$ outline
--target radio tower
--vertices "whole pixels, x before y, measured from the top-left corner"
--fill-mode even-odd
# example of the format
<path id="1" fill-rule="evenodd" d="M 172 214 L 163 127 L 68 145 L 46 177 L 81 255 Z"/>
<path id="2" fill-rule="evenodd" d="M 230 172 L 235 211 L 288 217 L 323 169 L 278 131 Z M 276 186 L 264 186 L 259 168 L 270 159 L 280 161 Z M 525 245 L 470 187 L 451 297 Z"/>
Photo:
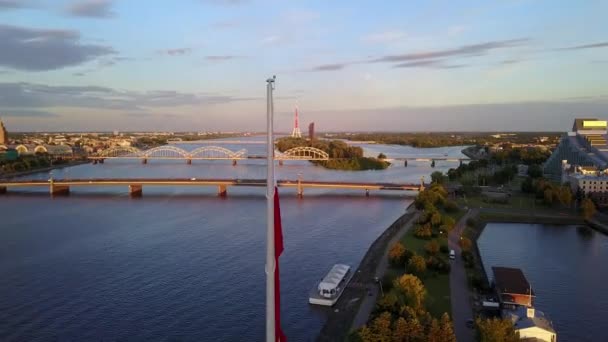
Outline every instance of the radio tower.
<path id="1" fill-rule="evenodd" d="M 294 126 L 291 136 L 295 138 L 300 138 L 302 137 L 301 132 L 299 127 L 298 114 L 298 108 L 296 107 L 295 109 Z"/>

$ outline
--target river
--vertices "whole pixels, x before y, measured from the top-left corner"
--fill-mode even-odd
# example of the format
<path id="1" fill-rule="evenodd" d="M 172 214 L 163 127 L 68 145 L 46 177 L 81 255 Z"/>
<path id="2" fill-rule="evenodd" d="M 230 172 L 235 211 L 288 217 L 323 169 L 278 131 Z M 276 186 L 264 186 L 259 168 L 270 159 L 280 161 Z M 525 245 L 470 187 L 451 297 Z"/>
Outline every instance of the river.
<path id="1" fill-rule="evenodd" d="M 217 198 L 215 188 L 190 188 L 144 187 L 143 198 L 130 198 L 126 188 L 72 188 L 70 196 L 50 198 L 46 189 L 10 192 L 0 200 L 0 341 L 93 340 L 147 340 L 214 341 L 262 340 L 264 335 L 265 255 L 265 201 L 263 188 L 228 188 L 228 198 Z M 362 191 L 306 190 L 303 199 L 296 198 L 294 189 L 281 189 L 285 252 L 281 258 L 282 314 L 284 331 L 292 341 L 314 340 L 323 325 L 327 311 L 307 304 L 309 289 L 338 261 L 356 267 L 372 242 L 402 213 L 411 200 L 400 192 L 372 193 L 367 199 Z M 22 177 L 39 179 L 147 177 L 190 178 L 265 178 L 265 161 L 243 161 L 233 167 L 229 161 L 194 161 L 192 166 L 180 161 L 148 161 L 147 166 L 133 161 L 107 161 L 103 164 L 87 164 Z M 304 162 L 288 162 L 276 169 L 278 179 L 324 180 L 392 182 L 419 182 L 422 175 L 428 180 L 431 172 L 457 166 L 452 162 L 439 162 L 434 170 L 428 162 L 410 162 L 407 168 L 400 164 L 393 165 L 386 170 L 353 172 L 329 170 Z M 361 145 L 367 155 L 387 154 L 388 158 L 419 155 L 462 157 L 461 147 L 418 149 L 405 146 Z M 220 145 L 233 150 L 247 148 L 250 154 L 265 154 L 263 145 Z M 186 149 L 195 149 L 197 145 L 182 145 Z M 249 138 L 262 141 L 263 137 Z"/>
<path id="2" fill-rule="evenodd" d="M 492 223 L 487 225 L 478 242 L 481 255 L 487 274 L 492 277 L 491 266 L 515 267 L 522 269 L 536 294 L 535 303 L 536 308 L 546 313 L 553 322 L 557 335 L 558 341 L 608 341 L 605 327 L 605 318 L 608 313 L 608 293 L 605 288 L 608 281 L 608 268 L 605 263 L 608 258 L 608 236 L 595 232 L 589 236 L 579 233 L 575 227 L 531 224 L 504 224 Z"/>

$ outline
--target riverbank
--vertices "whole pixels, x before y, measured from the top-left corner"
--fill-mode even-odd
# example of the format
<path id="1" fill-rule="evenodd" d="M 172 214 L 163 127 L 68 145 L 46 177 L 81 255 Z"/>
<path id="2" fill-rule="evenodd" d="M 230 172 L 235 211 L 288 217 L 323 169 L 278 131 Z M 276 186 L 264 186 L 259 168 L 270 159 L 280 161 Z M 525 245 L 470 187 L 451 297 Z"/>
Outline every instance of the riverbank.
<path id="1" fill-rule="evenodd" d="M 377 277 L 381 279 L 387 267 L 387 253 L 392 241 L 397 240 L 411 227 L 418 213 L 414 206 L 410 205 L 405 213 L 389 226 L 371 245 L 361 262 L 353 278 L 344 291 L 340 299 L 329 314 L 328 318 L 316 341 L 342 341 L 346 339 L 356 321 L 366 321 L 375 304 L 378 290 L 378 286 L 374 278 Z"/>
<path id="2" fill-rule="evenodd" d="M 0 178 L 12 178 L 17 177 L 50 171 L 54 169 L 60 169 L 90 163 L 90 161 L 86 160 L 80 160 L 76 161 L 72 161 L 67 163 L 54 165 L 52 166 L 30 170 L 18 172 L 7 174 L 0 174 Z"/>

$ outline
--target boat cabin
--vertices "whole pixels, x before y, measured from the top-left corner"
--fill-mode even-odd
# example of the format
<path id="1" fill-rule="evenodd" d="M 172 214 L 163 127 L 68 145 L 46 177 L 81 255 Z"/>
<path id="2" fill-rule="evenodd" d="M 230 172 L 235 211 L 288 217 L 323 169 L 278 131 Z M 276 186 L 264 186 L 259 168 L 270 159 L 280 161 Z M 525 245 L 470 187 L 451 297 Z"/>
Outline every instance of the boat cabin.
<path id="1" fill-rule="evenodd" d="M 332 298 L 340 292 L 340 285 L 342 281 L 346 279 L 348 274 L 350 270 L 350 266 L 342 264 L 335 264 L 330 271 L 322 280 L 318 285 L 318 291 L 321 296 L 327 298 Z"/>

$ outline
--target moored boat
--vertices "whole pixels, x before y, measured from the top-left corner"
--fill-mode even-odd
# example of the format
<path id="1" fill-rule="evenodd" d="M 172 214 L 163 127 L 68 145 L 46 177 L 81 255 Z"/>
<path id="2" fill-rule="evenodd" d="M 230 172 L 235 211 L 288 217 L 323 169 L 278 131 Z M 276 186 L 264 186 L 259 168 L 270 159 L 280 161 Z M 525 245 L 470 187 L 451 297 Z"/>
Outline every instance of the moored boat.
<path id="1" fill-rule="evenodd" d="M 333 306 L 338 300 L 351 279 L 353 275 L 350 266 L 342 264 L 335 264 L 326 276 L 314 287 L 310 291 L 309 303 L 312 304 L 328 306 Z"/>

